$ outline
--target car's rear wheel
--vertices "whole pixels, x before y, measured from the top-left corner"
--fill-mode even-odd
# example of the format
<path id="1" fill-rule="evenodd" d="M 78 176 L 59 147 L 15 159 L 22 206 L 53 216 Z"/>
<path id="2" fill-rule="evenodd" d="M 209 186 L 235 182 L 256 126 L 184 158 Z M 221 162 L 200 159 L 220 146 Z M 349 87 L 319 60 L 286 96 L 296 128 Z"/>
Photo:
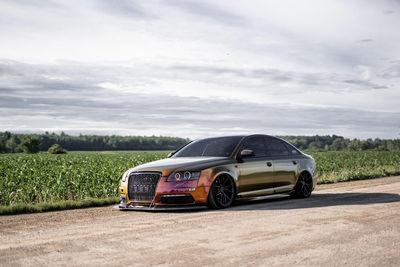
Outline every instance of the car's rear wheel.
<path id="1" fill-rule="evenodd" d="M 313 189 L 313 182 L 312 178 L 310 174 L 306 172 L 302 172 L 300 175 L 296 184 L 294 192 L 291 194 L 295 197 L 301 198 L 305 198 L 310 197 L 311 194 Z"/>
<path id="2" fill-rule="evenodd" d="M 235 196 L 235 186 L 233 180 L 230 176 L 226 174 L 222 174 L 215 179 L 210 189 L 207 202 L 207 206 L 212 209 L 220 209 L 229 207 L 233 203 Z"/>

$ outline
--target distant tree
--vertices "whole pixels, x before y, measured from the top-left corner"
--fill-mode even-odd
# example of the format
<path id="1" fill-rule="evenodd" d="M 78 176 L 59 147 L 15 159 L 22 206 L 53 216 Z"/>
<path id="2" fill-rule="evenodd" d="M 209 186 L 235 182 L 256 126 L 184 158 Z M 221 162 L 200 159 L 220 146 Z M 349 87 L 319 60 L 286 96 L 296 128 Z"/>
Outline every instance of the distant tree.
<path id="1" fill-rule="evenodd" d="M 49 153 L 54 154 L 65 154 L 68 152 L 62 148 L 59 144 L 55 144 L 51 146 L 48 150 Z"/>
<path id="2" fill-rule="evenodd" d="M 7 132 L 0 133 L 0 153 L 3 153 L 12 152 L 14 151 L 9 151 L 8 147 L 7 146 L 7 141 L 11 138 L 12 134 L 11 133 L 6 131 Z"/>
<path id="3" fill-rule="evenodd" d="M 319 151 L 324 149 L 324 143 L 321 141 L 312 141 L 310 144 L 309 142 L 308 149 L 316 151 Z"/>
<path id="4" fill-rule="evenodd" d="M 21 142 L 19 138 L 15 135 L 12 135 L 10 139 L 7 140 L 5 144 L 7 152 L 13 153 L 16 152 L 22 152 L 22 150 L 19 146 Z"/>
<path id="5" fill-rule="evenodd" d="M 7 140 L 3 134 L 1 134 L 0 137 L 0 153 L 5 153 L 6 151 L 6 142 Z"/>
<path id="6" fill-rule="evenodd" d="M 349 149 L 347 150 L 354 151 L 359 151 L 363 150 L 363 145 L 361 141 L 357 139 L 352 140 L 350 143 L 349 143 L 347 148 Z"/>
<path id="7" fill-rule="evenodd" d="M 385 147 L 387 146 L 381 145 L 377 147 L 377 150 L 382 151 L 386 151 L 389 150 Z"/>
<path id="8" fill-rule="evenodd" d="M 347 146 L 346 142 L 344 138 L 336 138 L 332 143 L 331 147 L 330 145 L 330 150 L 337 151 L 345 150 L 347 147 Z"/>
<path id="9" fill-rule="evenodd" d="M 40 143 L 38 138 L 36 137 L 26 136 L 23 140 L 21 144 L 21 147 L 25 153 L 35 153 L 39 152 L 40 148 Z"/>
<path id="10" fill-rule="evenodd" d="M 388 140 L 387 143 L 387 149 L 391 151 L 395 151 L 400 150 L 400 139 L 397 139 L 393 140 Z"/>

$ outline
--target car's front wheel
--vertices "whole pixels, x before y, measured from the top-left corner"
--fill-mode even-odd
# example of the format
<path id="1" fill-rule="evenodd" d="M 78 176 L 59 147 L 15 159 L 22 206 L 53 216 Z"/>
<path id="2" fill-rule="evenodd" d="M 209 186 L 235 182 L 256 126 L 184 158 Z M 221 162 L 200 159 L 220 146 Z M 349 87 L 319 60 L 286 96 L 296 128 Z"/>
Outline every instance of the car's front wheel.
<path id="1" fill-rule="evenodd" d="M 210 189 L 207 202 L 207 206 L 212 209 L 220 209 L 229 207 L 233 203 L 235 196 L 235 186 L 233 180 L 228 174 L 224 174 L 217 177 L 214 181 Z"/>

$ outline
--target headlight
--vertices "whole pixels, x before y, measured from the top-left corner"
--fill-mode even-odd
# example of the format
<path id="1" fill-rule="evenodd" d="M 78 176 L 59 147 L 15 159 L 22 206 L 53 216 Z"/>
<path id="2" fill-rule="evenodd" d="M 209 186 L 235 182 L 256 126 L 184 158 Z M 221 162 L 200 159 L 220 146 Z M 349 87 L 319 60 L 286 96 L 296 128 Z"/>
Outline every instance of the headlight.
<path id="1" fill-rule="evenodd" d="M 124 182 L 126 181 L 127 175 L 129 171 L 128 169 L 123 175 L 121 181 Z"/>
<path id="2" fill-rule="evenodd" d="M 179 172 L 174 172 L 167 178 L 167 182 L 175 182 L 193 180 L 198 180 L 200 177 L 200 171 L 177 171 Z"/>

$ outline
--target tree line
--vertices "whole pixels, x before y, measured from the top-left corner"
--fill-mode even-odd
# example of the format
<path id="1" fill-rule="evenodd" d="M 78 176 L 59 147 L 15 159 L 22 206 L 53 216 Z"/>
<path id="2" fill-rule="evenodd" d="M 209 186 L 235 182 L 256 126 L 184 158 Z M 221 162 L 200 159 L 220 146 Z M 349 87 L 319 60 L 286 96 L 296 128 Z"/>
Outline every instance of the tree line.
<path id="1" fill-rule="evenodd" d="M 333 135 L 328 135 L 322 136 L 316 135 L 314 136 L 281 136 L 281 138 L 291 143 L 297 147 L 302 150 L 323 151 L 342 151 L 346 150 L 351 151 L 374 150 L 391 151 L 396 151 L 400 150 L 400 139 L 381 139 L 379 138 L 362 140 L 358 139 L 353 139 L 345 138 L 341 136 Z"/>
<path id="2" fill-rule="evenodd" d="M 23 152 L 34 153 L 40 151 L 48 151 L 49 148 L 56 144 L 69 151 L 100 151 L 123 150 L 175 150 L 180 147 L 189 142 L 191 140 L 177 137 L 149 136 L 150 137 L 141 136 L 114 136 L 84 135 L 74 136 L 68 135 L 63 132 L 60 134 L 51 133 L 39 134 L 18 134 L 7 132 L 0 132 L 0 153 L 8 153 Z"/>
<path id="3" fill-rule="evenodd" d="M 84 135 L 74 136 L 68 135 L 63 132 L 60 134 L 51 133 L 39 134 L 18 134 L 7 132 L 0 132 L 0 153 L 8 153 L 23 152 L 34 153 L 40 151 L 47 151 L 53 146 L 59 144 L 50 150 L 61 153 L 63 148 L 69 151 L 96 151 L 119 150 L 175 150 L 190 141 L 189 139 L 174 137 L 152 136 L 114 136 Z M 347 150 L 351 151 L 372 150 L 377 150 L 396 151 L 400 150 L 400 139 L 379 139 L 381 138 L 361 140 L 345 138 L 341 136 L 333 135 L 328 135 L 322 136 L 317 135 L 313 136 L 279 136 L 283 139 L 291 143 L 302 150 L 323 151 L 340 151 Z"/>

